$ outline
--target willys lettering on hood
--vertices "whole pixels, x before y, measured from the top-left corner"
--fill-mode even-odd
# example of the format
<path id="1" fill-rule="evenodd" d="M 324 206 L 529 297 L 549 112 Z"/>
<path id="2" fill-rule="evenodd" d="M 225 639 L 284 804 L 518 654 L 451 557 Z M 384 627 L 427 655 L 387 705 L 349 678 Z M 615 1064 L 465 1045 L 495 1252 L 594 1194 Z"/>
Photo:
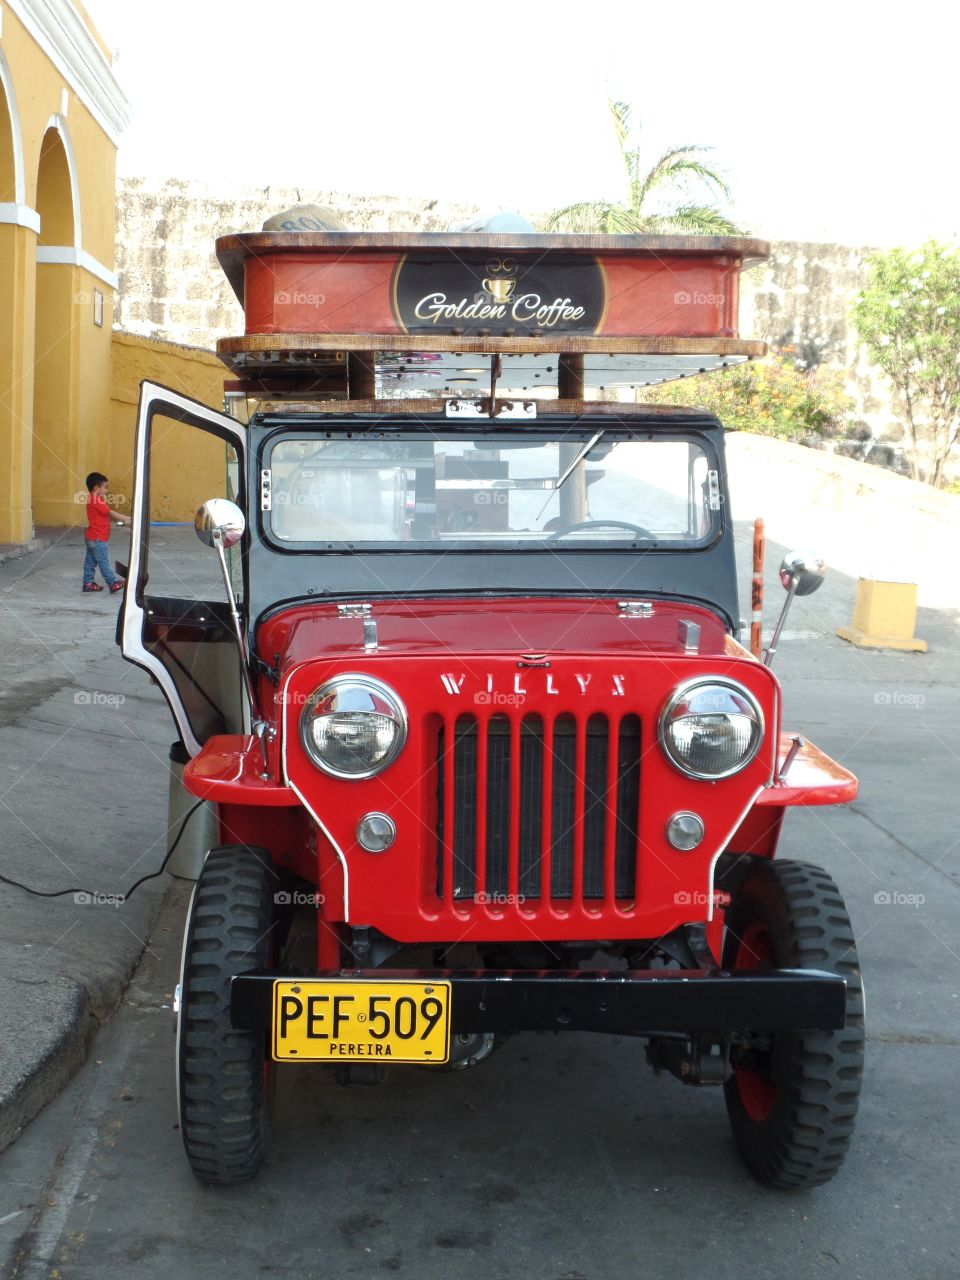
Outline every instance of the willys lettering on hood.
<path id="1" fill-rule="evenodd" d="M 476 688 L 477 678 L 468 681 L 467 673 L 442 672 L 439 678 L 446 693 L 453 697 L 463 697 L 477 705 L 491 705 L 514 706 L 522 705 L 527 695 L 533 693 L 550 696 L 586 695 L 594 679 L 593 672 L 574 672 L 572 680 L 543 669 L 535 671 L 517 671 L 510 681 L 487 672 L 479 678 L 480 688 Z M 626 695 L 626 675 L 618 673 L 611 673 L 600 678 L 605 682 L 610 697 L 622 697 Z"/>

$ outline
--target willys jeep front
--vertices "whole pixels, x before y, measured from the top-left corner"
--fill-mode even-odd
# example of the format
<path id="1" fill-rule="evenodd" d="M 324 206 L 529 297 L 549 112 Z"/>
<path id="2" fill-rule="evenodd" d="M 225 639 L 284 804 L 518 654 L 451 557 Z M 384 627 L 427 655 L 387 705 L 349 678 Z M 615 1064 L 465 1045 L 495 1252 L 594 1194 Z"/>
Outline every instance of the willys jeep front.
<path id="1" fill-rule="evenodd" d="M 178 1093 L 186 1152 L 198 1178 L 222 1184 L 253 1176 L 263 1156 L 266 1078 L 280 1064 L 322 1062 L 344 1082 L 375 1082 L 407 1063 L 442 1071 L 477 1066 L 513 1031 L 595 1031 L 638 1037 L 650 1064 L 689 1083 L 722 1085 L 735 1140 L 749 1168 L 767 1185 L 798 1188 L 827 1180 L 842 1163 L 856 1111 L 863 1050 L 862 995 L 853 934 L 837 888 L 823 869 L 774 857 L 785 808 L 853 799 L 853 776 L 781 725 L 781 691 L 770 666 L 742 646 L 721 424 L 707 414 L 589 397 L 758 353 L 736 335 L 736 288 L 742 260 L 766 252 L 759 242 L 538 236 L 379 236 L 275 233 L 226 238 L 217 250 L 246 307 L 247 335 L 219 344 L 235 374 L 232 415 L 218 414 L 160 386 L 142 387 L 131 581 L 121 625 L 125 656 L 149 670 L 168 698 L 187 757 L 183 786 L 214 806 L 220 834 L 202 866 L 185 930 L 177 1054 Z M 172 438 L 220 499 L 198 491 L 196 562 L 160 520 Z M 790 597 L 818 586 L 816 567 L 796 557 L 782 571 Z"/>

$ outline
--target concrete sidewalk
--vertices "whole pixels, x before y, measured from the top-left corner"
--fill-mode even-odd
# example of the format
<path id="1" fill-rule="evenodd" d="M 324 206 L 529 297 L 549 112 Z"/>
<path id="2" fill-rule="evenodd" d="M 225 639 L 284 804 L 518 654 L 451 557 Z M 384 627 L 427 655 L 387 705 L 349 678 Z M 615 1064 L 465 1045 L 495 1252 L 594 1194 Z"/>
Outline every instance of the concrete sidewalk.
<path id="1" fill-rule="evenodd" d="M 122 894 L 138 877 L 158 867 L 166 850 L 167 752 L 174 733 L 165 703 L 143 673 L 123 662 L 114 641 L 119 596 L 82 594 L 83 530 L 44 531 L 47 546 L 0 565 L 0 873 L 46 891 L 71 887 L 105 895 Z M 0 883 L 0 1150 L 61 1089 L 84 1059 L 95 1031 L 116 1007 L 142 952 L 168 881 L 165 877 L 144 884 L 124 906 L 76 902 L 72 895 L 44 899 Z M 124 560 L 128 539 L 114 534 L 111 554 Z"/>

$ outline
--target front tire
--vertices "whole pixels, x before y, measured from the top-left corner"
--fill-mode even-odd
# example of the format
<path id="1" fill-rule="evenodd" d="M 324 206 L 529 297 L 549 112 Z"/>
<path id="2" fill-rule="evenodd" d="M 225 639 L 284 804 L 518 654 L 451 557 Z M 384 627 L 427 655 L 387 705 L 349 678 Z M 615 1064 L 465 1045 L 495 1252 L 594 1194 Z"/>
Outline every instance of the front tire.
<path id="1" fill-rule="evenodd" d="M 723 967 L 734 969 L 777 967 L 819 969 L 842 974 L 847 980 L 846 1027 L 836 1031 L 790 1031 L 773 1033 L 764 1045 L 734 1047 L 730 1058 L 734 1073 L 725 1086 L 726 1105 L 735 1142 L 745 1162 L 759 1182 L 780 1189 L 801 1189 L 827 1182 L 842 1165 L 853 1131 L 862 1078 L 864 1047 L 863 989 L 852 927 L 842 898 L 832 878 L 821 868 L 796 861 L 756 862 L 740 880 L 726 914 Z"/>
<path id="2" fill-rule="evenodd" d="M 274 903 L 276 877 L 267 850 L 240 845 L 211 848 L 197 883 L 185 928 L 177 1054 L 177 1079 L 181 1132 L 192 1171 L 201 1182 L 228 1185 L 253 1178 L 262 1163 L 265 1148 L 267 1060 L 263 1033 L 234 1028 L 230 1019 L 230 981 L 236 973 L 268 966 L 273 952 L 273 933 L 277 918 Z"/>

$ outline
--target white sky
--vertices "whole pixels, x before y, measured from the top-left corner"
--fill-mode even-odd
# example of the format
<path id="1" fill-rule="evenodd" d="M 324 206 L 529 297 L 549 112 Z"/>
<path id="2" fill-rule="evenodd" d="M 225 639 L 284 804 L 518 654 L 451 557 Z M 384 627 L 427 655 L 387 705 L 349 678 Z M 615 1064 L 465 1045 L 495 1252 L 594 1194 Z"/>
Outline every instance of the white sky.
<path id="1" fill-rule="evenodd" d="M 534 214 L 571 201 L 621 193 L 622 171 L 606 105 L 607 95 L 631 101 L 649 163 L 671 144 L 703 143 L 734 189 L 733 217 L 746 229 L 764 236 L 838 240 L 858 244 L 914 243 L 931 234 L 951 239 L 960 228 L 960 167 L 956 160 L 960 19 L 954 6 L 922 0 L 893 3 L 809 0 L 804 5 L 600 0 L 576 5 L 523 0 L 463 3 L 302 0 L 163 0 L 84 0 L 107 43 L 119 53 L 115 69 L 135 116 L 120 144 L 121 174 L 204 179 L 226 194 L 238 186 L 288 185 L 366 194 L 418 195 Z"/>

